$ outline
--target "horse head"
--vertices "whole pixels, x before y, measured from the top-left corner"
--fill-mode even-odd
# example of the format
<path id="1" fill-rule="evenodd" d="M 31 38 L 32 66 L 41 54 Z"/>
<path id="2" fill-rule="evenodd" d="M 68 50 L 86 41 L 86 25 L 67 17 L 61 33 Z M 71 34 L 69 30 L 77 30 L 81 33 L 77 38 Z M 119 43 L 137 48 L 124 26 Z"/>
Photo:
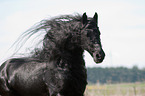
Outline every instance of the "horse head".
<path id="1" fill-rule="evenodd" d="M 105 54 L 102 48 L 101 42 L 100 39 L 100 33 L 98 25 L 98 16 L 96 12 L 93 18 L 88 18 L 86 14 L 87 13 L 84 13 L 81 20 L 83 27 L 81 33 L 82 34 L 81 37 L 81 44 L 84 50 L 87 50 L 91 55 L 96 63 L 101 63 L 103 60 L 105 56 Z"/>

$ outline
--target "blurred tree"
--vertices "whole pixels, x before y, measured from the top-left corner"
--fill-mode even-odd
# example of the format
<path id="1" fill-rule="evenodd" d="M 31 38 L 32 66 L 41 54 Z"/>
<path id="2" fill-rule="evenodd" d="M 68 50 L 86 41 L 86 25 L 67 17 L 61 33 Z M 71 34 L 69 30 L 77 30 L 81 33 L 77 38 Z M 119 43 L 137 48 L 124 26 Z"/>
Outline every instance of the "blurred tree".
<path id="1" fill-rule="evenodd" d="M 98 80 L 99 82 L 100 83 L 109 83 L 107 82 L 115 83 L 130 82 L 140 82 L 145 81 L 145 71 L 144 69 L 140 69 L 136 66 L 133 66 L 131 69 L 123 67 L 113 68 L 87 68 L 88 72 L 87 70 L 88 78 L 88 82 L 93 83 L 97 83 Z"/>

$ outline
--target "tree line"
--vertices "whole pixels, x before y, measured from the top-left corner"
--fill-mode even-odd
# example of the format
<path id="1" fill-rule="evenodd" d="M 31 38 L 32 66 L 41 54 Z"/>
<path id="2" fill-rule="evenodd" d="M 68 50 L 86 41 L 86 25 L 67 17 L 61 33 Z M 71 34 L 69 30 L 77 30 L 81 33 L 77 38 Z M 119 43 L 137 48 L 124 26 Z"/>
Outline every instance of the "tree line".
<path id="1" fill-rule="evenodd" d="M 145 81 L 145 69 L 140 69 L 136 66 L 135 66 L 132 68 L 119 67 L 117 68 L 87 68 L 88 80 L 89 83 L 103 83 L 101 84 L 108 83 L 120 83 L 127 82 L 125 83 L 130 82 L 141 82 Z"/>

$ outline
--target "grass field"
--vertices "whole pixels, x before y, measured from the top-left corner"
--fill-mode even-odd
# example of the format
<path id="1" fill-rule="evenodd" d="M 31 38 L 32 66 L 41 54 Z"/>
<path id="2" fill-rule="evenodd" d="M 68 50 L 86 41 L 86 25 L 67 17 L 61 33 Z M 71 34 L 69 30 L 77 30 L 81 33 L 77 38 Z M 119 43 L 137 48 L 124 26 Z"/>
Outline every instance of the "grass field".
<path id="1" fill-rule="evenodd" d="M 145 82 L 143 83 L 130 83 L 114 84 L 106 84 L 102 85 L 98 84 L 94 85 L 88 85 L 85 92 L 85 96 L 145 96 Z"/>

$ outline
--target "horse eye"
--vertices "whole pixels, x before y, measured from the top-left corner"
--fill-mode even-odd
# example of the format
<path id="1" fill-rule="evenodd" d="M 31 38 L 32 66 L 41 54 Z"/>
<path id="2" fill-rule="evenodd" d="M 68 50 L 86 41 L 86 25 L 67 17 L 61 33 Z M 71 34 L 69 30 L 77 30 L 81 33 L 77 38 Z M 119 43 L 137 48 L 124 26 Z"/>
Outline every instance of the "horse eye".
<path id="1" fill-rule="evenodd" d="M 94 31 L 90 31 L 87 33 L 87 37 L 91 38 L 90 39 L 90 40 L 94 40 L 95 36 L 93 32 Z"/>

